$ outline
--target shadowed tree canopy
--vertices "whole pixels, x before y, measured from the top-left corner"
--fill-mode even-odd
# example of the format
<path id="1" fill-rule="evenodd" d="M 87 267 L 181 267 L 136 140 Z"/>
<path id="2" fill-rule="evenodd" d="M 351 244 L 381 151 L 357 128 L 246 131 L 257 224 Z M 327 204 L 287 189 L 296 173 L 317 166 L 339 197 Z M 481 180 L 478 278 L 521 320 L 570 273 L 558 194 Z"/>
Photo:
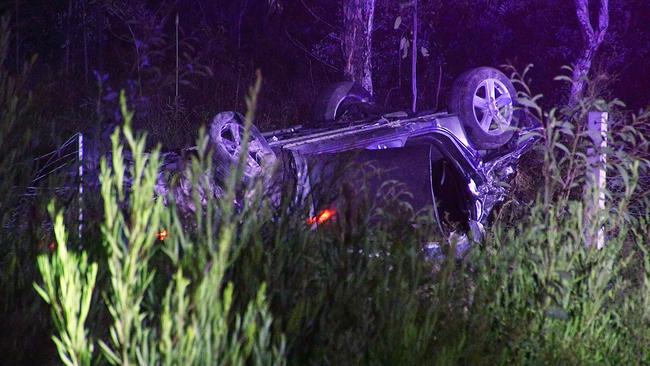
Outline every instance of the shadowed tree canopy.
<path id="1" fill-rule="evenodd" d="M 501 65 L 509 62 L 521 69 L 530 63 L 535 65 L 531 74 L 534 89 L 544 94 L 543 104 L 567 104 L 570 96 L 588 92 L 620 97 L 632 110 L 647 105 L 650 62 L 650 6 L 646 0 L 577 0 L 573 1 L 555 0 L 443 0 L 419 1 L 415 19 L 413 1 L 373 0 L 238 0 L 208 1 L 82 0 L 32 1 L 13 0 L 1 3 L 0 11 L 11 17 L 12 38 L 6 63 L 15 69 L 34 54 L 39 55 L 31 77 L 45 84 L 43 107 L 66 112 L 52 117 L 52 128 L 61 131 L 92 129 L 117 121 L 117 91 L 125 89 L 131 105 L 137 109 L 135 127 L 149 129 L 153 139 L 173 148 L 192 143 L 194 131 L 218 110 L 244 110 L 243 96 L 259 68 L 264 78 L 257 124 L 264 130 L 300 123 L 309 118 L 314 98 L 325 85 L 345 79 L 356 80 L 373 93 L 378 102 L 391 109 L 424 109 L 445 108 L 451 84 L 458 75 L 472 67 Z M 553 77 L 563 72 L 561 65 L 574 65 L 574 87 L 554 81 Z M 587 74 L 597 82 L 586 89 L 582 81 Z M 414 19 L 419 21 L 416 35 L 413 31 Z M 79 123 L 78 114 L 91 123 Z"/>

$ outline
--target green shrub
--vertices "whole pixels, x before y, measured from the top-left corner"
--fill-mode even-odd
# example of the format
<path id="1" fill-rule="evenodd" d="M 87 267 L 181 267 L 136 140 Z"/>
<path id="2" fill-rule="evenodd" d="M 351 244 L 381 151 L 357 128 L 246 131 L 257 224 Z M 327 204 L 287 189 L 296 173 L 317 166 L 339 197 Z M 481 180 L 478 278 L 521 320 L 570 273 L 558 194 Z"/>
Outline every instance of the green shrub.
<path id="1" fill-rule="evenodd" d="M 625 324 L 620 321 L 630 317 L 630 310 L 647 299 L 648 294 L 643 286 L 633 285 L 622 275 L 632 260 L 621 250 L 630 238 L 640 247 L 648 244 L 638 236 L 628 237 L 628 230 L 647 230 L 643 220 L 637 225 L 624 224 L 617 235 L 608 237 L 607 247 L 601 250 L 587 246 L 583 213 L 585 207 L 579 202 L 571 202 L 566 212 L 545 208 L 541 204 L 533 208 L 529 218 L 524 219 L 513 228 L 495 227 L 489 244 L 474 255 L 478 273 L 475 311 L 488 313 L 490 335 L 503 342 L 506 363 L 531 364 L 647 364 L 649 354 L 645 353 L 642 341 L 648 337 L 648 320 Z M 641 338 L 629 337 L 636 332 L 645 333 Z M 616 219 L 607 224 L 616 224 Z"/>
<path id="2" fill-rule="evenodd" d="M 126 110 L 126 101 L 122 94 L 122 110 L 126 125 L 113 134 L 112 162 L 103 160 L 101 166 L 101 192 L 104 204 L 103 238 L 102 243 L 106 253 L 105 263 L 90 263 L 85 253 L 73 254 L 66 246 L 66 239 L 61 213 L 56 216 L 57 249 L 50 258 L 41 255 L 38 265 L 44 280 L 44 287 L 37 286 L 38 292 L 52 307 L 52 317 L 58 333 L 54 337 L 62 362 L 71 365 L 88 365 L 104 361 L 116 365 L 163 365 L 244 364 L 267 365 L 284 364 L 282 336 L 270 337 L 272 318 L 267 309 L 264 284 L 260 286 L 254 298 L 241 313 L 232 307 L 237 286 L 224 280 L 224 273 L 230 264 L 232 243 L 238 239 L 232 235 L 236 223 L 234 214 L 221 213 L 219 231 L 213 231 L 213 222 L 209 220 L 198 227 L 192 241 L 184 234 L 176 212 L 163 206 L 162 197 L 155 197 L 154 191 L 160 165 L 159 152 L 144 153 L 145 137 L 134 137 L 130 124 L 133 114 Z M 183 260 L 191 261 L 192 248 L 208 248 L 201 276 L 188 276 Z M 104 305 L 108 310 L 109 334 L 90 328 L 86 321 L 90 311 L 101 311 Z M 94 291 L 97 265 L 106 265 L 108 279 L 97 282 L 98 291 Z M 167 268 L 156 268 L 155 260 L 161 252 L 167 254 Z M 176 224 L 169 240 L 157 240 L 159 232 Z M 133 158 L 133 165 L 126 167 L 123 160 L 127 150 Z M 247 118 L 249 128 L 255 111 L 252 107 Z M 252 92 L 251 105 L 254 105 L 259 85 Z M 236 184 L 230 183 L 228 195 L 234 194 Z M 96 343 L 101 350 L 101 356 L 92 352 Z M 122 137 L 126 142 L 126 150 L 120 141 Z M 125 188 L 125 179 L 131 182 Z"/>

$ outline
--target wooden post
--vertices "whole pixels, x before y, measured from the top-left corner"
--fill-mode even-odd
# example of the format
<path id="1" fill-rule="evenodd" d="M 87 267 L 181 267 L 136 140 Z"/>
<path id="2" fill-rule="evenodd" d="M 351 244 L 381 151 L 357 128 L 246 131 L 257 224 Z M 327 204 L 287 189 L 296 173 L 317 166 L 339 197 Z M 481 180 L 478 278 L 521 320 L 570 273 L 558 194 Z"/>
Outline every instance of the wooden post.
<path id="1" fill-rule="evenodd" d="M 607 146 L 608 112 L 589 112 L 588 115 L 587 127 L 589 136 L 593 143 L 593 147 L 587 148 L 588 178 L 587 176 L 588 188 L 588 196 L 586 210 L 586 217 L 587 228 L 591 227 L 590 220 L 594 219 L 600 221 L 602 214 L 605 209 L 606 171 L 606 156 L 605 149 Z M 604 227 L 601 225 L 595 236 L 590 233 L 586 236 L 586 242 L 587 246 L 595 246 L 599 249 L 603 248 L 605 244 L 605 236 Z"/>

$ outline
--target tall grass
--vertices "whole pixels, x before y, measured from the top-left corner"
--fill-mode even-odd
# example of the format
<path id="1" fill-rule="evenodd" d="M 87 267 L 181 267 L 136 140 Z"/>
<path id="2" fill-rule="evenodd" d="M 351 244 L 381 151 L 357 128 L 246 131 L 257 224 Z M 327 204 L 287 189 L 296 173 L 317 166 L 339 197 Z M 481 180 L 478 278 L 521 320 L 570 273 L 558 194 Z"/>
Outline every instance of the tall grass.
<path id="1" fill-rule="evenodd" d="M 586 99 L 578 110 L 542 111 L 525 83 L 526 71 L 512 76 L 522 88 L 521 103 L 538 113 L 545 125 L 541 144 L 530 160 L 539 162 L 535 169 L 544 173 L 533 188 L 537 198 L 508 214 L 509 204 L 497 213 L 485 241 L 460 263 L 452 254 L 442 262 L 427 260 L 422 250 L 425 243 L 448 240 L 439 236 L 430 217 L 417 216 L 398 196 L 358 197 L 345 185 L 326 185 L 342 198 L 336 219 L 314 229 L 305 224 L 310 208 L 296 200 L 290 187 L 283 189 L 279 200 L 264 194 L 265 178 L 241 184 L 243 157 L 229 177 L 224 198 L 205 196 L 215 172 L 207 139 L 202 132 L 197 142 L 198 152 L 184 174 L 192 179 L 196 211 L 190 219 L 179 214 L 171 196 L 167 207 L 155 193 L 160 161 L 158 152 L 144 153 L 145 137 L 135 137 L 129 124 L 133 114 L 124 108 L 125 126 L 114 134 L 111 160 L 102 161 L 102 195 L 104 206 L 100 255 L 92 257 L 66 246 L 65 232 L 60 215 L 55 216 L 55 229 L 59 250 L 38 259 L 43 281 L 38 293 L 51 304 L 56 333 L 54 337 L 61 359 L 68 364 L 327 364 L 445 365 L 544 364 L 650 364 L 650 260 L 648 245 L 650 214 L 642 180 L 648 169 L 646 136 L 637 127 L 644 114 L 628 119 L 615 113 L 618 104 Z M 609 134 L 607 204 L 604 209 L 593 208 L 587 173 L 590 167 L 584 152 L 590 143 L 583 126 L 585 112 L 594 108 L 608 110 L 615 118 Z M 604 226 L 608 245 L 601 251 L 587 245 L 588 239 Z M 258 82 L 248 100 L 246 142 L 254 116 Z M 126 167 L 123 158 L 128 150 L 135 162 Z M 169 234 L 163 241 L 155 238 L 164 229 Z"/>

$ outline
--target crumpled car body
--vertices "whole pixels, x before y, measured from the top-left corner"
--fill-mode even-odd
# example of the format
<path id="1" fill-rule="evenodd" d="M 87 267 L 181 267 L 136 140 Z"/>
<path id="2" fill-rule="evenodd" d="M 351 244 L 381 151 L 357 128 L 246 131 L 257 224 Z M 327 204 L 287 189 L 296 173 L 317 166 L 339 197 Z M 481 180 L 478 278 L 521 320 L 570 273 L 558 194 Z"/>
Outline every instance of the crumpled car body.
<path id="1" fill-rule="evenodd" d="M 530 133 L 541 128 L 539 121 L 528 115 L 510 142 L 495 150 L 488 151 L 476 149 L 469 140 L 457 116 L 446 112 L 440 112 L 409 117 L 385 115 L 374 119 L 317 128 L 298 127 L 263 133 L 271 149 L 279 156 L 289 157 L 294 168 L 299 195 L 307 196 L 317 181 L 331 179 L 341 176 L 337 170 L 345 166 L 347 161 L 372 164 L 380 172 L 375 179 L 400 181 L 410 193 L 409 202 L 415 209 L 432 207 L 438 219 L 447 216 L 464 225 L 466 229 L 480 232 L 488 222 L 491 210 L 508 195 L 506 186 L 514 177 L 520 156 L 533 146 L 539 135 Z M 382 182 L 373 182 L 365 187 L 379 187 Z M 319 202 L 316 211 L 326 206 L 328 202 Z"/>

